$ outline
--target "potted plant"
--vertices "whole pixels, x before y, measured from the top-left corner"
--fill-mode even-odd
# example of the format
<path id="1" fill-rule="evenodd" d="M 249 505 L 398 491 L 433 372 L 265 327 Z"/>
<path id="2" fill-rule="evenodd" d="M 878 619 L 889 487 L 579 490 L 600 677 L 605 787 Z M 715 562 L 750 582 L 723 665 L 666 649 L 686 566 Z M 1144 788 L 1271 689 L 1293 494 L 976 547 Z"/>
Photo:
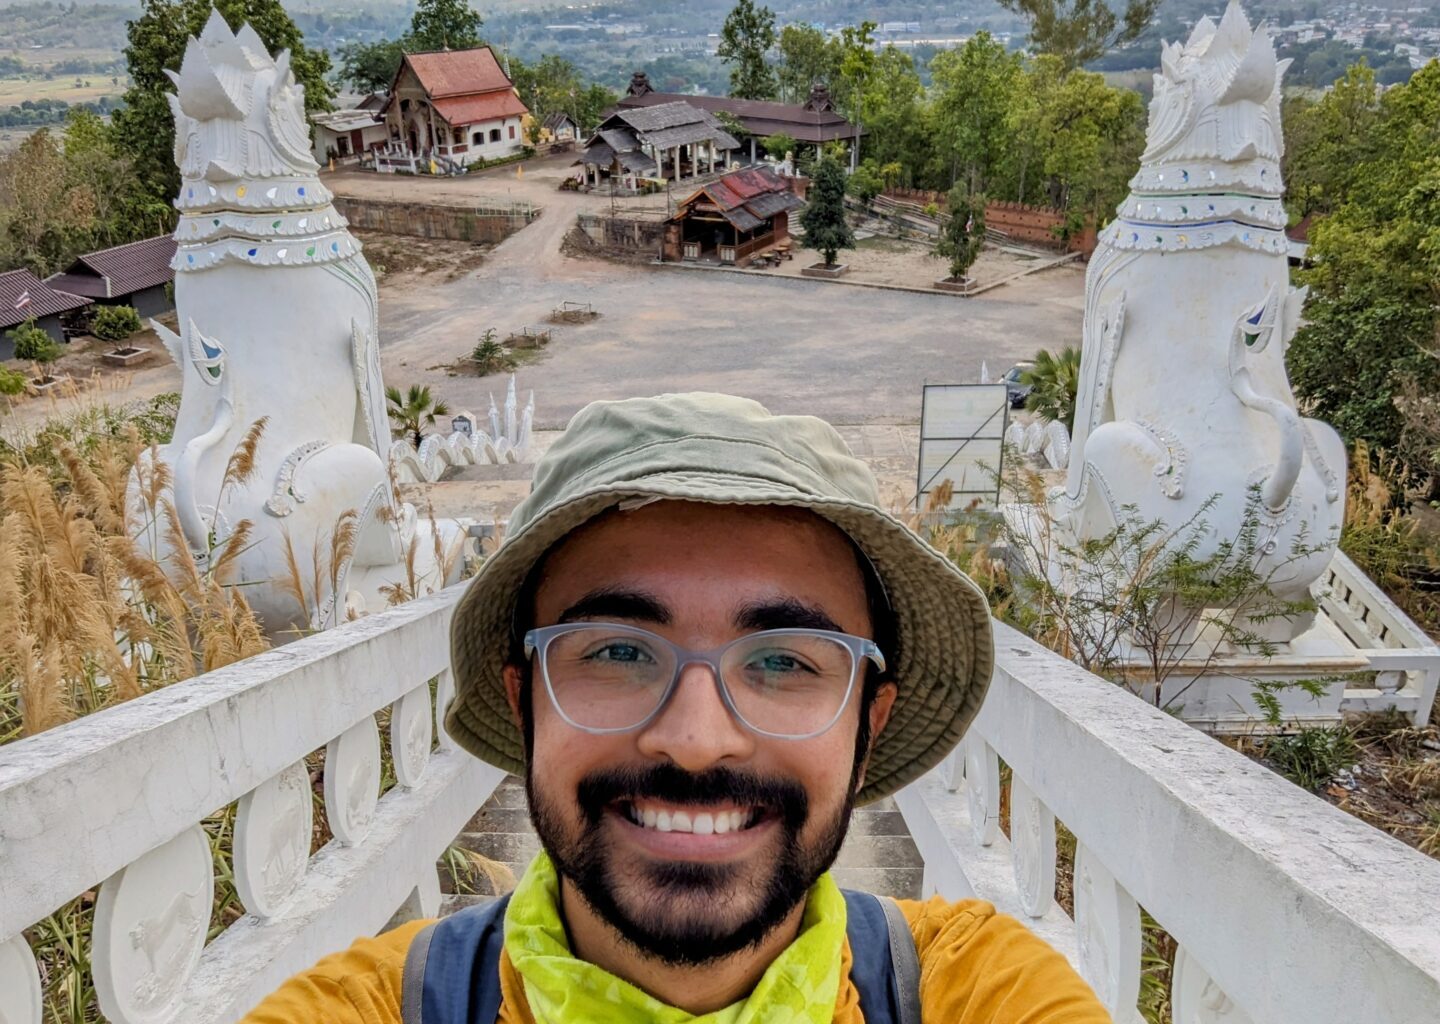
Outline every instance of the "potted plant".
<path id="1" fill-rule="evenodd" d="M 934 250 L 935 255 L 949 260 L 949 276 L 935 283 L 936 288 L 968 294 L 974 289 L 975 282 L 968 277 L 968 272 L 980 255 L 985 235 L 985 200 L 983 196 L 969 194 L 963 185 L 957 184 L 947 197 L 948 217 L 944 222 Z"/>
<path id="2" fill-rule="evenodd" d="M 7 332 L 7 336 L 13 343 L 15 358 L 32 362 L 32 376 L 29 382 L 30 389 L 38 393 L 45 393 L 60 384 L 61 380 L 49 373 L 48 366 L 62 355 L 62 347 L 31 319 L 24 322 Z"/>
<path id="3" fill-rule="evenodd" d="M 125 367 L 148 358 L 150 349 L 129 344 L 129 339 L 143 328 L 137 310 L 130 306 L 99 306 L 93 316 L 90 330 L 93 335 L 111 346 L 111 350 L 101 356 L 105 364 Z"/>

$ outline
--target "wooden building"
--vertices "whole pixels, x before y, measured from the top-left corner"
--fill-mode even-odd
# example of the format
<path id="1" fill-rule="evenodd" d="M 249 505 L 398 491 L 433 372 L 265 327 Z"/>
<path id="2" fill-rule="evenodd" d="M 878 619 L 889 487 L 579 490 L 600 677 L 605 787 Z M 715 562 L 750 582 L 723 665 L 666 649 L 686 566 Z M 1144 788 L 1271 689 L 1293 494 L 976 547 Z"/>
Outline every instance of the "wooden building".
<path id="1" fill-rule="evenodd" d="M 593 187 L 613 178 L 624 178 L 630 188 L 640 178 L 679 181 L 713 173 L 727 165 L 729 154 L 740 146 L 713 115 L 683 100 L 636 109 L 619 109 L 607 117 L 585 143 L 580 161 L 584 169 L 584 185 Z"/>
<path id="2" fill-rule="evenodd" d="M 750 163 L 757 160 L 757 141 L 773 135 L 787 135 L 801 144 L 816 148 L 840 140 L 852 145 L 864 132 L 836 111 L 828 89 L 822 85 L 815 85 L 806 104 L 793 104 L 732 98 L 727 96 L 695 96 L 657 92 L 653 89 L 645 72 L 636 72 L 618 106 L 619 110 L 641 109 L 682 101 L 713 114 L 726 113 L 737 119 L 746 133 Z"/>
<path id="3" fill-rule="evenodd" d="M 382 113 L 391 140 L 386 148 L 404 156 L 422 158 L 424 168 L 431 161 L 459 166 L 519 154 L 526 144 L 522 128 L 529 111 L 519 97 L 512 82 L 488 46 L 473 49 L 405 54 Z"/>
<path id="4" fill-rule="evenodd" d="M 171 265 L 178 245 L 171 235 L 163 235 L 79 256 L 65 271 L 45 279 L 49 286 L 90 300 L 99 305 L 130 305 L 143 317 L 154 316 L 168 311 L 174 307 L 165 287 L 175 278 Z"/>
<path id="5" fill-rule="evenodd" d="M 794 179 L 785 178 L 763 166 L 732 172 L 704 186 L 682 201 L 667 227 L 665 253 L 667 259 L 712 260 L 743 267 L 758 253 L 780 246 L 788 241 L 789 214 L 804 205 L 804 201 L 793 189 Z"/>
<path id="6" fill-rule="evenodd" d="M 29 270 L 22 269 L 0 273 L 0 360 L 14 358 L 13 341 L 4 333 L 31 319 L 55 341 L 64 343 L 67 339 L 61 323 L 61 316 L 81 310 L 90 305 L 90 299 L 62 291 L 41 280 Z"/>

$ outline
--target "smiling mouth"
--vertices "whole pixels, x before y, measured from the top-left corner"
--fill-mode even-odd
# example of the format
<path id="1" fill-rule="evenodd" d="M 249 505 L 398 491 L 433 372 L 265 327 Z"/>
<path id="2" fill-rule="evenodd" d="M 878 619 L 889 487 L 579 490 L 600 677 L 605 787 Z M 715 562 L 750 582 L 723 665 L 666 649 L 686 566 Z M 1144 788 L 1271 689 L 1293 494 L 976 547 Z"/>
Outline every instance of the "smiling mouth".
<path id="1" fill-rule="evenodd" d="M 679 832 L 700 835 L 717 835 L 748 830 L 763 822 L 769 815 L 764 807 L 700 810 L 693 808 L 643 801 L 621 801 L 614 805 L 616 810 L 631 823 L 643 829 L 661 832 Z"/>

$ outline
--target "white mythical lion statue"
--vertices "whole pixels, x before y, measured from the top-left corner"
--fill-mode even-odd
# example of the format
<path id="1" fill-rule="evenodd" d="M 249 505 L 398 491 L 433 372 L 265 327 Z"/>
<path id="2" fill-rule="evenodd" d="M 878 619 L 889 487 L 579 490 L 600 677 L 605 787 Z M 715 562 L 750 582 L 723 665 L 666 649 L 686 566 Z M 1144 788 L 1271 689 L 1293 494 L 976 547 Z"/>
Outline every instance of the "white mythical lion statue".
<path id="1" fill-rule="evenodd" d="M 1296 329 L 1305 291 L 1290 288 L 1281 175 L 1280 81 L 1288 62 L 1279 62 L 1264 27 L 1253 31 L 1239 5 L 1232 0 L 1219 24 L 1202 18 L 1186 43 L 1165 46 L 1150 111 L 1147 146 L 1129 195 L 1106 230 L 1088 268 L 1081 377 L 1067 485 L 1051 499 L 1056 516 L 1080 539 L 1094 539 L 1115 528 L 1128 506 L 1142 519 L 1181 526 L 1214 500 L 1202 517 L 1211 529 L 1201 558 L 1238 531 L 1257 488 L 1262 572 L 1281 599 L 1301 599 L 1331 561 L 1343 513 L 1345 448 L 1329 425 L 1300 417 L 1288 382 L 1284 352 Z M 1309 622 L 1273 622 L 1266 628 L 1276 640 L 1293 639 Z"/>
<path id="2" fill-rule="evenodd" d="M 456 576 L 464 530 L 458 521 L 426 522 L 396 497 L 385 464 L 391 442 L 378 354 L 378 310 L 375 277 L 317 175 L 301 87 L 290 70 L 288 50 L 273 59 L 249 24 L 233 34 L 219 14 L 213 12 L 199 39 L 190 39 L 169 100 L 176 121 L 175 158 L 181 173 L 174 288 L 181 334 L 157 328 L 183 374 L 182 398 L 173 441 L 158 452 L 171 469 L 174 502 L 187 546 L 202 562 L 243 518 L 253 523 L 251 539 L 235 565 L 235 577 L 271 634 L 294 627 L 324 628 L 346 614 L 385 607 L 381 587 L 402 582 L 423 593 Z M 352 556 L 310 581 L 314 607 L 304 610 L 279 581 L 287 579 L 286 537 L 307 569 L 317 541 L 323 549 L 342 512 L 359 514 Z M 253 474 L 245 484 L 222 488 L 227 462 L 254 422 L 266 419 Z"/>

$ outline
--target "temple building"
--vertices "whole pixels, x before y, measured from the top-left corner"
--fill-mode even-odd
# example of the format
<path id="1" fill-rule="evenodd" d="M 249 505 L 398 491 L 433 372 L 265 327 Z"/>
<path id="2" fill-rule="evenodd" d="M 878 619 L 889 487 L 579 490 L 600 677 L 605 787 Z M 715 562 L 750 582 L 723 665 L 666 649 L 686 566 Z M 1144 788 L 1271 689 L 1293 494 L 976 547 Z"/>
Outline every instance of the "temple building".
<path id="1" fill-rule="evenodd" d="M 405 54 L 382 113 L 393 146 L 411 155 L 462 165 L 519 154 L 526 144 L 522 125 L 529 112 L 489 46 L 474 49 Z"/>
<path id="2" fill-rule="evenodd" d="M 31 319 L 54 340 L 60 342 L 68 340 L 62 325 L 62 317 L 82 310 L 90 304 L 90 299 L 60 290 L 41 280 L 29 270 L 19 269 L 0 273 L 0 360 L 14 358 L 14 342 L 4 333 Z"/>
<path id="3" fill-rule="evenodd" d="M 714 115 L 725 113 L 735 118 L 743 128 L 748 138 L 748 155 L 752 163 L 757 159 L 757 141 L 773 135 L 789 136 L 801 144 L 816 148 L 829 142 L 844 141 L 853 149 L 855 141 L 864 134 L 863 129 L 851 123 L 835 109 L 828 88 L 818 83 L 813 86 L 809 99 L 803 105 L 715 96 L 696 96 L 658 92 L 653 89 L 645 72 L 635 72 L 626 93 L 619 102 L 619 110 L 641 109 L 682 101 Z"/>
<path id="4" fill-rule="evenodd" d="M 594 187 L 605 181 L 623 179 L 628 188 L 634 188 L 639 178 L 678 181 L 710 174 L 728 165 L 730 153 L 740 147 L 738 141 L 728 133 L 714 115 L 683 100 L 636 109 L 618 109 L 604 120 L 585 143 L 581 161 L 585 186 Z"/>
<path id="5" fill-rule="evenodd" d="M 677 213 L 670 219 L 667 234 L 666 259 L 717 260 L 722 263 L 744 266 L 757 254 L 787 244 L 790 212 L 804 206 L 804 201 L 793 189 L 796 179 L 783 177 L 762 166 L 733 172 L 705 185 L 679 203 Z"/>

